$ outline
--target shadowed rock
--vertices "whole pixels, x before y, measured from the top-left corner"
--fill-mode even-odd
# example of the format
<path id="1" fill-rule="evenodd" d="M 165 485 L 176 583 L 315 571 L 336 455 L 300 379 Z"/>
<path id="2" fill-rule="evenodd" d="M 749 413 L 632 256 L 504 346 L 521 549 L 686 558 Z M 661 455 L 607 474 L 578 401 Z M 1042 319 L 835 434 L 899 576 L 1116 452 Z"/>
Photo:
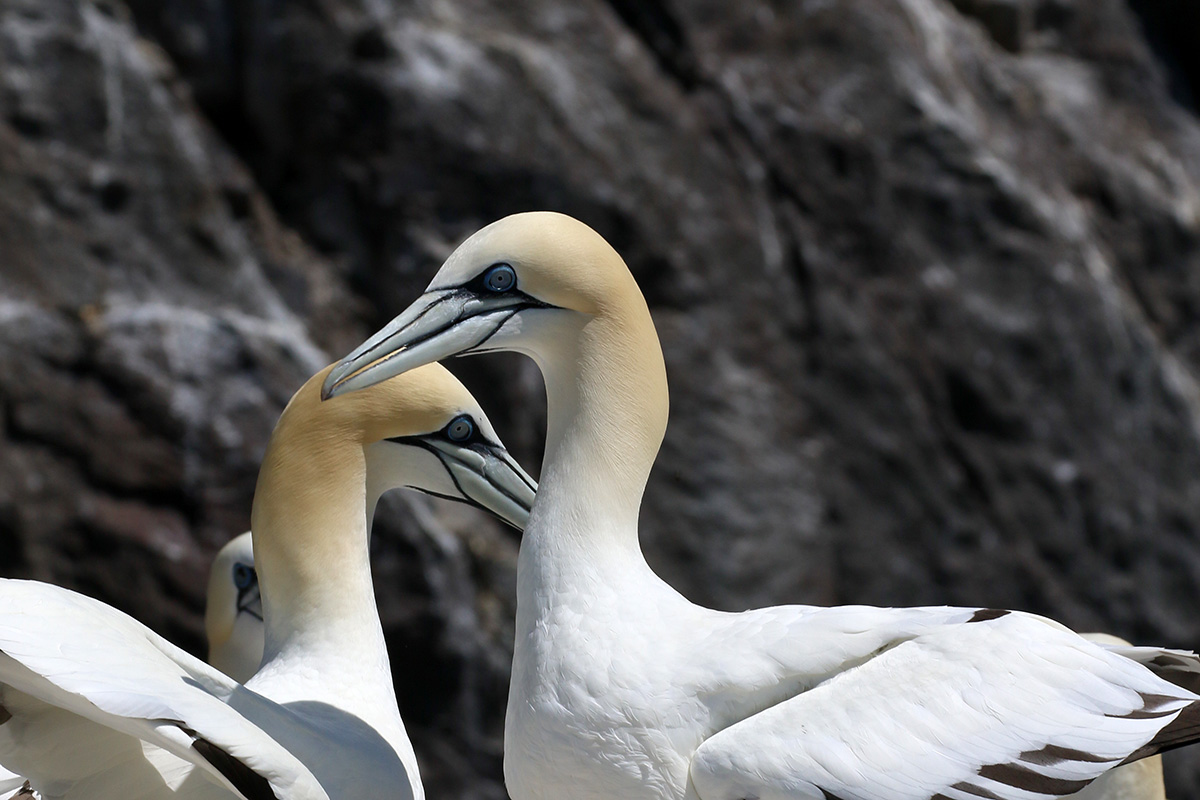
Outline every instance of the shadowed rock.
<path id="1" fill-rule="evenodd" d="M 651 564 L 692 599 L 730 609 L 776 602 L 953 603 L 975 608 L 1022 608 L 1141 641 L 1193 648 L 1200 639 L 1200 491 L 1200 328 L 1200 125 L 1185 108 L 1195 71 L 1160 26 L 1164 3 L 1109 0 L 849 0 L 840 3 L 552 2 L 432 4 L 12 0 L 0 10 L 0 431 L 0 568 L 84 588 L 196 646 L 204 559 L 245 524 L 258 456 L 284 399 L 326 357 L 341 354 L 411 300 L 458 240 L 499 215 L 546 207 L 583 217 L 625 256 L 650 301 L 664 344 L 673 396 L 671 428 L 646 496 L 642 528 Z M 376 574 L 382 612 L 430 795 L 500 798 L 499 741 L 510 643 L 514 537 L 464 511 L 397 502 L 377 527 Z M 545 408 L 536 369 L 514 356 L 456 363 L 526 467 L 536 467 Z M 1196 794 L 1196 755 L 1167 756 L 1173 796 Z"/>

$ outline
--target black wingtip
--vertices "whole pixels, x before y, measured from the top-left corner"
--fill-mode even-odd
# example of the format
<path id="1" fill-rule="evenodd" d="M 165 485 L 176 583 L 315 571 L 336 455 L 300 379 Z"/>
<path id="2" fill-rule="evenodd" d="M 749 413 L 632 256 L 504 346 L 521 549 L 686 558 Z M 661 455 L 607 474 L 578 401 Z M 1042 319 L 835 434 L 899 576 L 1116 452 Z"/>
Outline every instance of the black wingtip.
<path id="1" fill-rule="evenodd" d="M 1165 652 L 1143 664 L 1159 677 L 1194 694 L 1200 694 L 1200 661 L 1192 654 L 1182 654 Z"/>
<path id="2" fill-rule="evenodd" d="M 998 763 L 983 766 L 977 771 L 980 777 L 1032 793 L 1059 797 L 1079 792 L 1090 783 L 1091 779 L 1077 780 L 1051 777 L 1018 763 Z"/>
<path id="3" fill-rule="evenodd" d="M 220 747 L 199 735 L 194 730 L 179 722 L 175 722 L 177 726 L 192 738 L 192 747 L 207 761 L 230 782 L 245 800 L 279 800 L 268 781 L 240 760 L 236 758 Z"/>
<path id="4" fill-rule="evenodd" d="M 268 781 L 245 764 L 214 744 L 201 737 L 196 737 L 191 746 L 229 780 L 240 793 L 248 800 L 278 800 Z"/>
<path id="5" fill-rule="evenodd" d="M 1162 728 L 1151 741 L 1130 755 L 1123 763 L 1127 763 L 1200 741 L 1200 701 L 1195 701 L 1184 707 L 1173 720 Z"/>

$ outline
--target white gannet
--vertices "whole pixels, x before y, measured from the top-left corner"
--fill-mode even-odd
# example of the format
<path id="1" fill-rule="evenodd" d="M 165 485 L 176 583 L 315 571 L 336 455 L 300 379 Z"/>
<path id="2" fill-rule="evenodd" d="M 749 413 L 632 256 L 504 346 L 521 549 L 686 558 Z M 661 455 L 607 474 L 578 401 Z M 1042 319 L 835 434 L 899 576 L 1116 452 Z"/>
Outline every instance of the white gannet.
<path id="1" fill-rule="evenodd" d="M 247 531 L 231 540 L 218 551 L 210 570 L 205 613 L 205 625 L 209 664 L 243 684 L 257 671 L 263 655 L 265 630 L 257 573 L 254 568 L 252 533 Z M 422 467 L 413 463 L 414 452 L 408 443 L 399 443 L 384 439 L 365 446 L 366 498 L 366 522 L 369 535 L 379 500 L 390 490 L 409 486 Z M 516 526 L 531 503 L 536 484 L 522 472 L 523 480 L 528 489 L 522 488 L 519 503 L 522 507 L 506 520 Z M 449 486 L 434 487 L 429 488 L 413 487 L 428 494 L 457 500 Z M 439 469 L 438 476 L 455 481 L 453 463 L 443 460 L 444 474 Z M 5 785 L 0 776 L 0 788 Z"/>
<path id="2" fill-rule="evenodd" d="M 346 394 L 425 363 L 457 354 L 510 350 L 531 355 L 544 374 L 548 403 L 547 440 L 539 491 L 519 549 L 515 651 L 505 731 L 505 782 L 515 800 L 610 798 L 700 798 L 704 800 L 980 800 L 1033 800 L 1070 794 L 1115 765 L 1197 739 L 1198 695 L 1163 678 L 1193 681 L 1199 669 L 1192 653 L 1092 644 L 1053 621 L 1025 613 L 973 608 L 774 607 L 727 614 L 692 604 L 652 572 L 639 549 L 637 521 L 643 488 L 665 431 L 668 407 L 664 360 L 646 302 L 621 257 L 593 230 L 562 214 L 532 213 L 508 217 L 479 231 L 453 252 L 420 299 L 340 363 L 325 382 L 324 396 Z"/>
<path id="3" fill-rule="evenodd" d="M 368 554 L 366 447 L 386 441 L 403 485 L 482 506 L 521 528 L 533 498 L 534 485 L 502 447 L 485 416 L 465 388 L 440 367 L 384 384 L 357 401 L 320 403 L 319 390 L 325 370 L 300 389 L 284 411 L 267 448 L 254 497 L 251 524 L 265 627 L 265 649 L 262 666 L 245 686 L 176 647 L 121 612 L 75 592 L 39 582 L 0 579 L 0 764 L 26 777 L 44 797 L 94 800 L 241 797 L 247 800 L 367 800 L 423 797 L 414 754 L 398 712 L 371 581 Z"/>

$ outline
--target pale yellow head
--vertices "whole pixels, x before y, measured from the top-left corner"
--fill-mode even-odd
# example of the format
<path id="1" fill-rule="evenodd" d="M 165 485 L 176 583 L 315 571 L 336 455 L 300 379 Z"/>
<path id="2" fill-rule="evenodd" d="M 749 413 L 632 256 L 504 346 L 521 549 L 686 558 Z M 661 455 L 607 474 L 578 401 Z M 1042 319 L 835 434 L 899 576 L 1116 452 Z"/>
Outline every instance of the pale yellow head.
<path id="1" fill-rule="evenodd" d="M 486 272 L 495 265 L 509 265 L 517 277 L 513 288 L 492 294 L 520 293 L 552 307 L 593 315 L 619 310 L 623 305 L 641 299 L 640 293 L 624 261 L 602 237 L 587 225 L 569 216 L 552 212 L 528 212 L 507 217 L 485 227 L 467 239 L 446 261 L 429 287 L 429 291 L 461 286 L 481 277 L 482 288 L 487 292 Z"/>
<path id="2" fill-rule="evenodd" d="M 594 319 L 610 320 L 640 347 L 658 351 L 658 344 L 645 300 L 624 261 L 600 235 L 579 220 L 553 212 L 530 212 L 507 217 L 488 225 L 467 239 L 445 262 L 422 297 L 335 367 L 323 386 L 326 397 L 354 391 L 421 364 L 449 356 L 503 350 L 523 351 L 541 362 L 546 353 L 576 335 Z"/>
<path id="3" fill-rule="evenodd" d="M 509 455 L 477 401 L 455 377 L 440 365 L 430 364 L 374 386 L 368 390 L 322 402 L 320 388 L 329 371 L 329 366 L 308 380 L 293 397 L 280 418 L 266 455 L 255 502 L 271 502 L 273 492 L 294 492 L 301 486 L 319 486 L 331 470 L 363 470 L 368 462 L 374 472 L 371 482 L 385 488 L 409 488 L 482 507 L 519 528 L 523 527 L 537 486 Z M 287 481 L 263 479 L 286 473 Z"/>
<path id="4" fill-rule="evenodd" d="M 506 217 L 473 234 L 449 257 L 420 298 L 334 368 L 323 385 L 324 396 L 336 399 L 368 388 L 390 377 L 449 356 L 507 350 L 525 353 L 538 363 L 546 380 L 548 407 L 546 462 L 605 476 L 605 480 L 591 481 L 594 508 L 616 507 L 624 518 L 636 513 L 637 502 L 665 431 L 668 409 L 666 373 L 658 337 L 644 298 L 624 261 L 601 236 L 583 223 L 559 213 L 533 212 Z"/>
<path id="5" fill-rule="evenodd" d="M 329 369 L 321 371 L 298 390 L 283 412 L 267 447 L 256 487 L 251 522 L 266 625 L 265 664 L 273 664 L 287 653 L 306 653 L 318 644 L 335 649 L 354 619 L 362 623 L 358 636 L 376 636 L 378 625 L 370 583 L 368 507 L 373 501 L 368 492 L 405 487 L 476 505 L 523 529 L 537 488 L 506 451 L 479 406 L 463 385 L 441 366 L 429 364 L 358 393 L 321 402 L 320 389 Z M 369 490 L 367 466 L 377 473 Z"/>

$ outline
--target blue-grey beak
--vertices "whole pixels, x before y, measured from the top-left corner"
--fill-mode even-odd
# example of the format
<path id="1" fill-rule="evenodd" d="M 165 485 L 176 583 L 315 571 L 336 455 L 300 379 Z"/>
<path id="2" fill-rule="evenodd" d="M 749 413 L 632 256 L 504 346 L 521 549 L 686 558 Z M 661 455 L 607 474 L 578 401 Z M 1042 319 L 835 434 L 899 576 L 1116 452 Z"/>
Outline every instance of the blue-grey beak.
<path id="1" fill-rule="evenodd" d="M 430 435 L 393 438 L 388 441 L 420 447 L 436 456 L 449 476 L 456 494 L 444 493 L 417 486 L 410 487 L 425 493 L 477 506 L 494 514 L 519 530 L 525 530 L 538 485 L 515 461 L 504 447 L 488 443 L 461 445 Z"/>
<path id="2" fill-rule="evenodd" d="M 332 369 L 322 387 L 322 399 L 368 387 L 413 368 L 455 355 L 484 352 L 486 342 L 522 309 L 546 305 L 518 291 L 481 297 L 469 289 L 455 287 L 428 291 L 391 322 L 357 348 Z"/>

